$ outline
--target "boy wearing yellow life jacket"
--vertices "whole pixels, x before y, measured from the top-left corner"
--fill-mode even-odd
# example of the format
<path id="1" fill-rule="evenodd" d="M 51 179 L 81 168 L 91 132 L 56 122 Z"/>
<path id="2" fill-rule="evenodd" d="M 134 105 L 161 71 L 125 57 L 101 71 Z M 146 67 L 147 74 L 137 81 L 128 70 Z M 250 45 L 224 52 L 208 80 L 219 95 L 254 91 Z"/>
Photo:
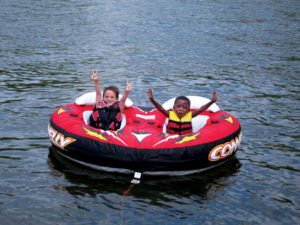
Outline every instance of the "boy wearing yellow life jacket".
<path id="1" fill-rule="evenodd" d="M 168 117 L 169 121 L 167 127 L 167 133 L 170 134 L 185 134 L 192 133 L 192 118 L 196 116 L 200 113 L 204 111 L 209 108 L 212 104 L 216 102 L 218 98 L 217 92 L 215 90 L 214 92 L 211 101 L 199 108 L 194 111 L 190 111 L 190 100 L 185 96 L 179 96 L 175 99 L 173 107 L 173 110 L 169 111 L 165 109 L 158 103 L 154 100 L 153 93 L 151 88 L 149 88 L 147 93 L 149 98 L 149 99 L 155 107 L 167 117 Z"/>

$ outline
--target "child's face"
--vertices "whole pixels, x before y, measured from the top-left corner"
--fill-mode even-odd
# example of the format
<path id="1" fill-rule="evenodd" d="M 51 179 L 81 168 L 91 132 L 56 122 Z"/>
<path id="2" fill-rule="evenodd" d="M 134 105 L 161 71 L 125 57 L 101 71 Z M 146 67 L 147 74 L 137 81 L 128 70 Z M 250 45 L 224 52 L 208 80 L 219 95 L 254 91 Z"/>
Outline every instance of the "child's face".
<path id="1" fill-rule="evenodd" d="M 110 104 L 116 101 L 117 100 L 116 95 L 116 93 L 114 91 L 110 90 L 106 90 L 104 93 L 103 97 L 104 101 L 108 104 Z"/>
<path id="2" fill-rule="evenodd" d="M 173 108 L 179 118 L 183 117 L 190 109 L 189 104 L 186 100 L 178 99 L 180 100 L 177 100 L 174 104 Z"/>

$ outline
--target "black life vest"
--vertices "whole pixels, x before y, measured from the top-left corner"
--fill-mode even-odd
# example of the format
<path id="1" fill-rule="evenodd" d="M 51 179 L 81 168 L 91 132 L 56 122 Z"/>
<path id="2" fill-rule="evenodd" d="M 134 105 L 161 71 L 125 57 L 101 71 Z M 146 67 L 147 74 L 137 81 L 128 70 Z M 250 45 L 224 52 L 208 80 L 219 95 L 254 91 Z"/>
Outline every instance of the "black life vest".
<path id="1" fill-rule="evenodd" d="M 90 125 L 96 128 L 99 128 L 105 130 L 116 130 L 120 128 L 121 124 L 122 118 L 119 106 L 119 102 L 115 102 L 115 103 L 109 106 L 105 106 L 100 108 L 97 108 L 95 104 L 93 111 L 89 119 L 90 121 Z"/>

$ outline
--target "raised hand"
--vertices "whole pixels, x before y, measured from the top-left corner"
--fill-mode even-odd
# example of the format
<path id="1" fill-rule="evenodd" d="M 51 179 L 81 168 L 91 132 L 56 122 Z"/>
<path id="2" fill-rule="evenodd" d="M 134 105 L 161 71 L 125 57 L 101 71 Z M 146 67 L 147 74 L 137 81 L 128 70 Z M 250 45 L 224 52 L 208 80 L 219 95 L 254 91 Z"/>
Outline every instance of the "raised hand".
<path id="1" fill-rule="evenodd" d="M 132 90 L 132 83 L 127 81 L 126 85 L 126 89 L 125 90 L 129 92 Z"/>
<path id="2" fill-rule="evenodd" d="M 99 80 L 98 76 L 98 72 L 97 71 L 93 71 L 91 77 L 92 80 L 94 81 L 98 81 Z"/>
<path id="3" fill-rule="evenodd" d="M 148 88 L 147 94 L 149 98 L 149 99 L 153 99 L 153 94 L 151 86 L 150 88 Z"/>
<path id="4" fill-rule="evenodd" d="M 215 90 L 213 93 L 212 101 L 211 99 L 212 102 L 216 102 L 218 99 L 218 94 Z"/>

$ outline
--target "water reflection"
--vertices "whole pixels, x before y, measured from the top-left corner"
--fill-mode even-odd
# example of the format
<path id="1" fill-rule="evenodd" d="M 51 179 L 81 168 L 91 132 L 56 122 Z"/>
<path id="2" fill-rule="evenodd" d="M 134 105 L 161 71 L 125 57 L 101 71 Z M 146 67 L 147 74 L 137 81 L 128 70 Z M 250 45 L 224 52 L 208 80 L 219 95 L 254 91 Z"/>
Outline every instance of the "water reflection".
<path id="1" fill-rule="evenodd" d="M 48 159 L 48 164 L 53 176 L 61 176 L 65 178 L 66 183 L 56 188 L 61 190 L 65 190 L 72 195 L 83 195 L 88 194 L 94 197 L 99 194 L 108 193 L 115 193 L 119 195 L 128 195 L 143 199 L 151 199 L 152 204 L 157 204 L 157 199 L 165 198 L 167 196 L 176 196 L 176 198 L 183 197 L 197 196 L 203 199 L 210 199 L 217 195 L 218 192 L 222 192 L 225 187 L 231 184 L 230 177 L 238 173 L 242 163 L 234 156 L 230 161 L 219 167 L 203 173 L 185 176 L 172 177 L 166 176 L 161 177 L 143 176 L 142 175 L 141 184 L 133 186 L 130 182 L 132 178 L 132 175 L 126 175 L 96 171 L 79 165 L 64 158 L 51 148 Z"/>

